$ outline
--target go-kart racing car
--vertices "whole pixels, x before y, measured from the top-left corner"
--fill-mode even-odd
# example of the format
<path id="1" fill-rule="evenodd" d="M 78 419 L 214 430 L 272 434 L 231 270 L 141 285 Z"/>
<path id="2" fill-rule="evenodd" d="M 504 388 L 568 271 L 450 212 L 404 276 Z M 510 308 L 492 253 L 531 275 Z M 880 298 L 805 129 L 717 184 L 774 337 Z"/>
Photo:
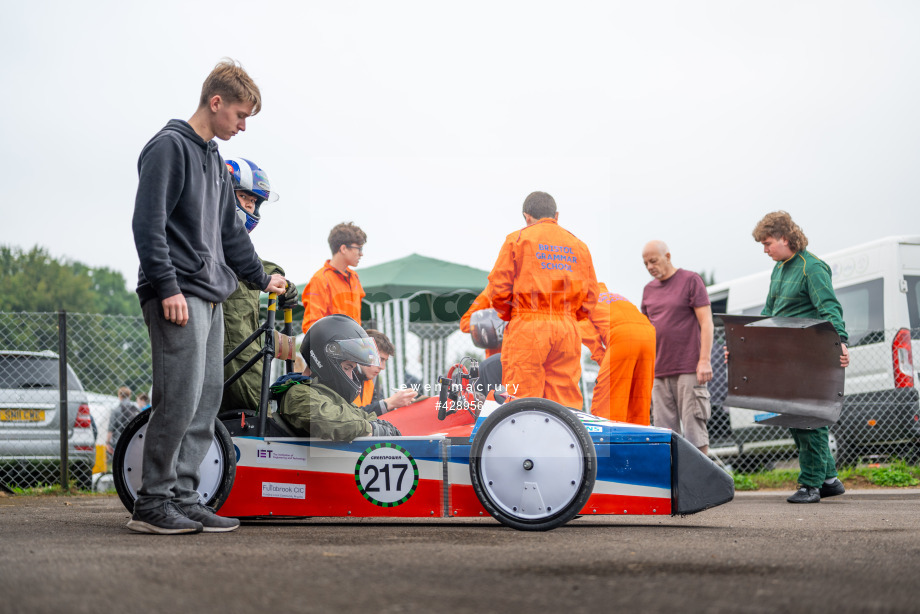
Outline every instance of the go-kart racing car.
<path id="1" fill-rule="evenodd" d="M 201 465 L 200 501 L 218 510 L 220 515 L 239 518 L 336 517 L 480 517 L 489 514 L 506 526 L 523 530 L 547 530 L 559 527 L 578 515 L 626 514 L 687 515 L 731 501 L 734 494 L 733 478 L 680 436 L 666 429 L 613 422 L 542 399 L 524 398 L 503 401 L 501 394 L 483 403 L 472 394 L 478 376 L 476 363 L 467 359 L 439 380 L 440 394 L 388 412 L 385 417 L 402 432 L 399 437 L 359 437 L 348 443 L 297 436 L 276 412 L 269 420 L 265 390 L 259 414 L 243 412 L 218 417 L 211 448 Z M 127 426 L 114 455 L 114 476 L 118 495 L 130 511 L 141 483 L 143 441 L 150 412 L 142 412 Z M 267 365 L 274 349 L 266 333 Z"/>

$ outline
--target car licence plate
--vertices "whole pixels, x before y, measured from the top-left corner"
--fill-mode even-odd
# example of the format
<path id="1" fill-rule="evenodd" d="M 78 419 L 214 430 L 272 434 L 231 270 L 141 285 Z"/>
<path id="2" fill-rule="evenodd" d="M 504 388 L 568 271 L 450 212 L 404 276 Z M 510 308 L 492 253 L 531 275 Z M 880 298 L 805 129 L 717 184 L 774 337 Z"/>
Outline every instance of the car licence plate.
<path id="1" fill-rule="evenodd" d="M 45 410 L 31 409 L 0 409 L 0 421 L 17 422 L 40 422 L 45 420 Z"/>

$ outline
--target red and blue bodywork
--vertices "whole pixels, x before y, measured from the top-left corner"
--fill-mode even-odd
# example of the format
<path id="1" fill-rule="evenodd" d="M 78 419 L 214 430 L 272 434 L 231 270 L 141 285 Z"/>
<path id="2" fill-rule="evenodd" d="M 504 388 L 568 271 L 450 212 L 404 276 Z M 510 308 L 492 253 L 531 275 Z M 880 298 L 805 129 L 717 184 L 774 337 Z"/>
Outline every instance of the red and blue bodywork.
<path id="1" fill-rule="evenodd" d="M 502 408 L 488 402 L 479 415 L 461 409 L 439 421 L 433 398 L 388 413 L 386 417 L 405 434 L 400 437 L 383 438 L 363 437 L 347 443 L 308 438 L 235 436 L 232 440 L 237 463 L 232 489 L 218 513 L 235 517 L 481 517 L 504 509 L 513 519 L 526 508 L 539 519 L 554 515 L 550 503 L 557 498 L 572 506 L 567 515 L 635 514 L 648 515 L 688 514 L 728 502 L 734 495 L 732 478 L 679 436 L 666 429 L 614 422 L 564 408 L 545 414 L 525 407 L 517 413 L 505 411 L 505 421 L 485 431 L 497 447 L 508 440 L 514 448 L 526 448 L 535 430 L 549 429 L 535 450 L 516 456 L 516 449 L 490 464 L 479 461 L 491 452 L 493 444 L 476 440 L 492 416 Z M 593 453 L 593 466 L 585 459 L 583 466 L 576 435 L 570 435 L 565 422 L 572 419 L 586 430 Z M 494 482 L 513 480 L 515 484 L 496 494 Z M 574 491 L 554 496 L 555 482 Z M 588 488 L 580 500 L 575 490 Z M 590 486 L 580 481 L 592 477 Z"/>

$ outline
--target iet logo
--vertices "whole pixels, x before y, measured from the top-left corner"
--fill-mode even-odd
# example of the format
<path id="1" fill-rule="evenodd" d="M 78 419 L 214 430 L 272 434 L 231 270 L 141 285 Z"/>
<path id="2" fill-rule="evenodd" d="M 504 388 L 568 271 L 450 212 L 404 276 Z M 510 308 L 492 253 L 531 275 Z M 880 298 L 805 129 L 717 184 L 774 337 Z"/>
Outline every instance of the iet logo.
<path id="1" fill-rule="evenodd" d="M 272 454 L 273 452 L 272 450 L 264 449 L 257 449 L 257 457 L 260 458 L 272 458 Z"/>

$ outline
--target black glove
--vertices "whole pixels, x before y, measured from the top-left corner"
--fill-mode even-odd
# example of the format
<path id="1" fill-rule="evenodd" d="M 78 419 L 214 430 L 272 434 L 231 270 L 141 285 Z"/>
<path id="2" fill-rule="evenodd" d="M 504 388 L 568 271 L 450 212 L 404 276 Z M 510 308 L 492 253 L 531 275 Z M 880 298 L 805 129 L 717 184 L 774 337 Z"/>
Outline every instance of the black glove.
<path id="1" fill-rule="evenodd" d="M 296 285 L 288 280 L 285 280 L 287 285 L 284 294 L 280 297 L 279 303 L 283 306 L 287 305 L 287 306 L 291 307 L 297 304 L 299 296 Z"/>
<path id="2" fill-rule="evenodd" d="M 401 434 L 399 430 L 392 424 L 385 420 L 377 419 L 370 422 L 372 429 L 371 435 L 375 437 L 387 437 L 400 436 Z"/>

